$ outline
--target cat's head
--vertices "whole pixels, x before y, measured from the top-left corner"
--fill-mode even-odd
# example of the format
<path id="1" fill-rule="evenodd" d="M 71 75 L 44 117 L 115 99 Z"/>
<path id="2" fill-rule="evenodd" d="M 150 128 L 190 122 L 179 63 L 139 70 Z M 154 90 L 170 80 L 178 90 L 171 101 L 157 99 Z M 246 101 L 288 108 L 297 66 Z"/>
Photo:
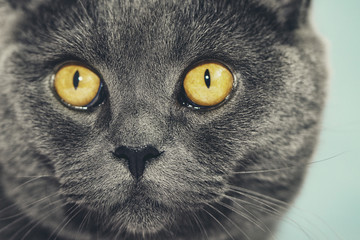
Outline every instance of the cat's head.
<path id="1" fill-rule="evenodd" d="M 4 8 L 8 9 L 8 20 L 1 30 L 7 34 L 2 41 L 0 74 L 1 100 L 0 112 L 2 183 L 5 194 L 14 201 L 25 214 L 47 226 L 60 226 L 64 216 L 82 212 L 100 229 L 111 234 L 142 233 L 178 232 L 177 226 L 190 221 L 197 213 L 206 226 L 206 219 L 215 216 L 226 221 L 214 208 L 220 203 L 239 208 L 231 199 L 236 198 L 253 204 L 255 199 L 239 194 L 240 187 L 289 202 L 294 196 L 303 178 L 304 166 L 313 152 L 323 103 L 325 78 L 321 45 L 307 21 L 308 1 L 203 1 L 67 1 L 55 0 L 13 4 Z M 219 90 L 223 96 L 214 103 L 205 104 L 191 95 L 190 90 L 198 86 L 184 86 L 184 80 L 193 72 L 199 76 L 206 92 L 216 81 L 216 77 L 209 73 L 212 82 L 206 82 L 206 71 L 213 68 L 228 73 L 227 90 Z M 85 78 L 92 78 L 92 93 L 84 93 L 90 100 L 80 103 L 73 99 Z M 229 208 L 223 212 L 245 228 L 255 224 L 245 218 L 238 218 Z M 69 95 L 62 95 L 62 85 L 56 81 L 68 81 L 74 87 Z M 269 213 L 249 207 L 260 220 Z M 278 171 L 260 171 L 282 168 Z"/>

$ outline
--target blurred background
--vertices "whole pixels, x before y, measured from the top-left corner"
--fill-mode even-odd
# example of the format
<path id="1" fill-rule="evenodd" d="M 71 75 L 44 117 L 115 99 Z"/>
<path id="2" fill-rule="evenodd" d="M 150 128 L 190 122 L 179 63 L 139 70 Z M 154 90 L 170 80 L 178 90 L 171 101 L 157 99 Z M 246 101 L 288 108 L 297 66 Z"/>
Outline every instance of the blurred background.
<path id="1" fill-rule="evenodd" d="M 313 161 L 320 161 L 309 166 L 309 171 L 303 188 L 292 209 L 283 221 L 275 238 L 281 240 L 296 240 L 317 239 L 324 240 L 333 239 L 356 240 L 360 239 L 360 0 L 313 0 L 312 16 L 315 27 L 327 43 L 330 74 L 329 96 L 325 113 L 319 147 Z"/>

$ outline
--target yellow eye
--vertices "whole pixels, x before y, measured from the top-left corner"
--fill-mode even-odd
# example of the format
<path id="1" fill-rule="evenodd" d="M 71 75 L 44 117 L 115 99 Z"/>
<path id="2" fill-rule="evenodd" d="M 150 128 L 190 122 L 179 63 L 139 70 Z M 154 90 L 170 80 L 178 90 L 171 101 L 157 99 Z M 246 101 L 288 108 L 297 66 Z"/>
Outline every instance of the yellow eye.
<path id="1" fill-rule="evenodd" d="M 232 74 L 227 67 L 219 63 L 212 62 L 210 63 L 205 63 L 198 65 L 189 71 L 186 75 L 183 84 L 184 89 L 187 96 L 191 101 L 197 105 L 202 106 L 213 106 L 218 104 L 225 100 L 225 99 L 230 93 L 233 86 L 234 78 Z"/>
<path id="2" fill-rule="evenodd" d="M 102 85 L 99 76 L 89 69 L 83 66 L 74 64 L 68 64 L 59 69 L 55 75 L 54 82 L 55 91 L 64 102 L 72 106 L 79 107 L 85 107 L 97 100 Z"/>

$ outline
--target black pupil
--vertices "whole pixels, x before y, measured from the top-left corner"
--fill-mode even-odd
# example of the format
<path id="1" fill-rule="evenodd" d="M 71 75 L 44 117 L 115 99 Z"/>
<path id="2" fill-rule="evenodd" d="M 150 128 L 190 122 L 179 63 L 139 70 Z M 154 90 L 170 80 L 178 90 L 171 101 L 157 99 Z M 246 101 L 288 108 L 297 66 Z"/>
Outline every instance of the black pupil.
<path id="1" fill-rule="evenodd" d="M 210 77 L 210 73 L 208 69 L 206 69 L 204 77 L 207 88 L 210 88 L 210 80 L 211 82 Z"/>
<path id="2" fill-rule="evenodd" d="M 73 83 L 75 90 L 78 88 L 79 82 L 79 78 L 80 76 L 79 71 L 76 71 L 73 77 Z"/>

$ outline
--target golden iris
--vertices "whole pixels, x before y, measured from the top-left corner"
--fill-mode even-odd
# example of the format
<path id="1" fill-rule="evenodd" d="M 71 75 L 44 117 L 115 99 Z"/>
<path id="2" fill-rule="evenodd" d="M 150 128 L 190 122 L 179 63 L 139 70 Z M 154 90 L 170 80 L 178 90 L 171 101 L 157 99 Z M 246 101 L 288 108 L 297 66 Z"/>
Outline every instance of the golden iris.
<path id="1" fill-rule="evenodd" d="M 55 75 L 54 82 L 55 91 L 64 102 L 72 106 L 79 107 L 84 107 L 90 104 L 97 96 L 99 92 L 101 85 L 101 81 L 99 76 L 88 68 L 80 65 L 73 64 L 69 64 L 64 66 L 57 71 Z"/>
<path id="2" fill-rule="evenodd" d="M 196 66 L 189 71 L 186 75 L 183 84 L 184 89 L 188 98 L 197 105 L 202 106 L 214 106 L 224 101 L 231 91 L 233 86 L 234 80 L 233 74 L 231 73 L 229 69 L 222 64 L 214 62 L 208 62 Z"/>

